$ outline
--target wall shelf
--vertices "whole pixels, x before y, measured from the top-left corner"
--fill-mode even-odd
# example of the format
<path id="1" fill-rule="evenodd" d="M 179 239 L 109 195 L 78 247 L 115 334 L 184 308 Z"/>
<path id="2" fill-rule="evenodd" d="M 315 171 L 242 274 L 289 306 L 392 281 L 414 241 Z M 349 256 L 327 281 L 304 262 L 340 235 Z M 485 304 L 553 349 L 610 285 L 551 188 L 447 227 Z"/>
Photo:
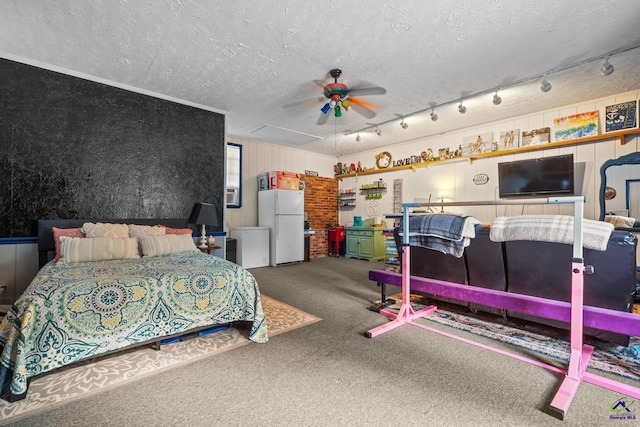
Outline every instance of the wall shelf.
<path id="1" fill-rule="evenodd" d="M 502 150 L 471 155 L 467 157 L 459 157 L 452 159 L 436 160 L 417 163 L 408 165 L 394 166 L 382 169 L 369 169 L 364 171 L 344 174 L 333 176 L 336 178 L 341 179 L 345 177 L 356 177 L 360 175 L 365 175 L 409 169 L 415 170 L 420 167 L 428 167 L 435 164 L 464 161 L 474 162 L 474 160 L 505 155 L 549 149 L 582 144 L 594 142 L 602 140 L 618 138 L 621 145 L 626 144 L 626 136 L 640 134 L 640 129 L 634 128 L 626 130 L 606 133 L 599 135 L 564 141 L 551 142 L 506 150 Z"/>
<path id="2" fill-rule="evenodd" d="M 347 189 L 339 192 L 338 197 L 338 207 L 341 208 L 355 207 L 356 205 L 357 194 L 355 188 L 350 188 L 352 189 Z"/>

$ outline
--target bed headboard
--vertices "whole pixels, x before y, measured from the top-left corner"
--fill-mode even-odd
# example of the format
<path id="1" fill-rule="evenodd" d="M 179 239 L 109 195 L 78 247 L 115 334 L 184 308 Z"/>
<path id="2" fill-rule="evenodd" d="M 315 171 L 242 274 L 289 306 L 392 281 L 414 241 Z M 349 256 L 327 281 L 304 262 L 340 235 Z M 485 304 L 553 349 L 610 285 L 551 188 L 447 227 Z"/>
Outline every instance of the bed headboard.
<path id="1" fill-rule="evenodd" d="M 78 228 L 87 222 L 96 222 L 125 224 L 152 225 L 163 225 L 173 228 L 189 228 L 187 218 L 179 218 L 177 219 L 56 219 L 38 220 L 38 242 L 39 264 L 40 268 L 49 261 L 55 257 L 55 244 L 53 236 L 52 227 L 63 228 Z"/>

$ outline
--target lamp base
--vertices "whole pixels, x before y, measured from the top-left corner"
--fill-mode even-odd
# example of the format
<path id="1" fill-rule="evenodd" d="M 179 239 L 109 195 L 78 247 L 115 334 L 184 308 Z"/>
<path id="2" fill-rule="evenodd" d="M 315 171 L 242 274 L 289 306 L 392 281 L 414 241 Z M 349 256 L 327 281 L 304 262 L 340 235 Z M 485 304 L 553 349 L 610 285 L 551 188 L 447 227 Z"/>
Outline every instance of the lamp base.
<path id="1" fill-rule="evenodd" d="M 198 247 L 201 249 L 207 249 L 208 247 L 206 239 L 206 227 L 203 223 L 202 227 L 200 240 L 200 244 Z"/>

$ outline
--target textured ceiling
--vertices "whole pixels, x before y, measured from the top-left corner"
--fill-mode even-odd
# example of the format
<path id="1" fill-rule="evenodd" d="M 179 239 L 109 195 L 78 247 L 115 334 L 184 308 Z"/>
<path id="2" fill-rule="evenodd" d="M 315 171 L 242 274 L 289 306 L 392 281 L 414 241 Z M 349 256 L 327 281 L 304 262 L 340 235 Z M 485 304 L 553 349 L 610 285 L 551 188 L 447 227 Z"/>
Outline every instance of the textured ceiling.
<path id="1" fill-rule="evenodd" d="M 542 0 L 534 2 L 487 0 L 369 0 L 306 2 L 291 0 L 272 1 L 114 0 L 0 0 L 0 56 L 69 71 L 149 91 L 227 113 L 227 135 L 275 143 L 336 156 L 376 148 L 457 129 L 629 91 L 640 89 L 640 5 L 637 0 Z M 352 109 L 339 118 L 331 116 L 325 125 L 316 124 L 322 105 L 322 85 L 332 81 L 328 73 L 333 67 L 344 70 L 339 80 L 350 87 L 383 86 L 387 94 L 362 97 L 379 105 L 375 118 L 365 118 Z M 598 70 L 609 53 L 616 72 L 603 77 Z M 547 93 L 540 92 L 540 82 L 545 73 L 554 87 Z M 496 87 L 504 101 L 496 107 L 491 101 Z M 456 109 L 461 98 L 469 111 L 462 116 Z M 435 123 L 428 117 L 433 105 L 440 119 Z M 361 141 L 356 143 L 354 132 L 360 130 Z M 404 116 L 408 129 L 398 126 Z M 372 132 L 377 124 L 383 135 Z"/>

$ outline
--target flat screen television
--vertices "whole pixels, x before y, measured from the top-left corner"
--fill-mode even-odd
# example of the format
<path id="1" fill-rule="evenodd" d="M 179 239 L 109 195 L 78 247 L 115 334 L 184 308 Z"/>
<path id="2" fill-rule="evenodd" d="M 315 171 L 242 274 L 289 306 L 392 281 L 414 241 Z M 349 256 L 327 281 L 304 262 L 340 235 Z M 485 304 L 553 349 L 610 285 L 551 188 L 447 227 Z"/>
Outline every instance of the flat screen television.
<path id="1" fill-rule="evenodd" d="M 573 196 L 575 183 L 573 154 L 562 155 L 500 163 L 498 164 L 499 198 L 533 197 L 562 196 Z"/>

